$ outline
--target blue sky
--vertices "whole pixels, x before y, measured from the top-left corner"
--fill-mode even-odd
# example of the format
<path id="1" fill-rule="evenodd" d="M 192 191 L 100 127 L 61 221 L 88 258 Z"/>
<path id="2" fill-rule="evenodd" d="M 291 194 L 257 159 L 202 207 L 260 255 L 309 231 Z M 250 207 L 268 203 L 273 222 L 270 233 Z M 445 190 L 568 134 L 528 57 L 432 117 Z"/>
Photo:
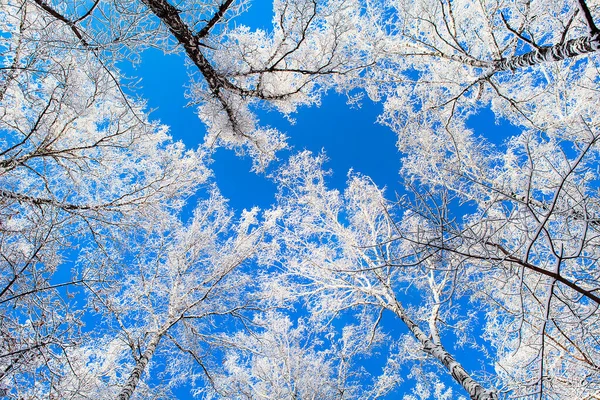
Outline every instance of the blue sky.
<path id="1" fill-rule="evenodd" d="M 345 96 L 335 93 L 331 93 L 324 98 L 320 107 L 304 107 L 294 116 L 296 123 L 292 124 L 275 111 L 259 113 L 261 124 L 273 126 L 289 135 L 290 150 L 284 151 L 278 156 L 281 163 L 292 153 L 306 149 L 316 153 L 324 150 L 329 160 L 327 166 L 333 172 L 329 182 L 335 188 L 343 190 L 350 169 L 369 176 L 380 186 L 386 186 L 391 193 L 402 190 L 398 183 L 398 172 L 400 168 L 400 158 L 395 146 L 394 132 L 374 122 L 381 111 L 381 105 L 364 100 L 360 108 L 347 106 Z M 134 74 L 141 78 L 139 94 L 148 102 L 148 108 L 153 110 L 151 117 L 169 126 L 171 135 L 177 140 L 181 140 L 190 148 L 196 148 L 203 140 L 205 129 L 197 116 L 195 107 L 186 107 L 188 100 L 184 97 L 189 80 L 183 58 L 173 55 L 165 55 L 156 49 L 145 53 L 141 64 L 136 70 L 124 70 L 129 74 Z M 276 187 L 265 174 L 252 173 L 250 157 L 238 157 L 232 150 L 218 149 L 214 157 L 213 168 L 217 184 L 223 194 L 237 211 L 254 206 L 265 208 L 273 203 Z"/>

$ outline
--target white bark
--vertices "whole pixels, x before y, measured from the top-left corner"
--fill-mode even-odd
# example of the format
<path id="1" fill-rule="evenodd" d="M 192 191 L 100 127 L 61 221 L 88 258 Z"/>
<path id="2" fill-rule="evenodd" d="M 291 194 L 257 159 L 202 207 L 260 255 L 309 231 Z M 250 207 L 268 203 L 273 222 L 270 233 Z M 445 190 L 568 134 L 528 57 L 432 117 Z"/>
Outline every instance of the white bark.
<path id="1" fill-rule="evenodd" d="M 160 341 L 165 332 L 162 332 L 155 335 L 150 341 L 143 354 L 138 358 L 134 367 L 126 383 L 117 398 L 119 400 L 127 400 L 131 398 L 147 365 L 152 357 Z"/>
<path id="2" fill-rule="evenodd" d="M 525 54 L 498 61 L 494 63 L 495 71 L 514 70 L 520 68 L 524 68 L 546 62 L 552 62 L 561 61 L 565 59 L 579 56 L 598 51 L 600 48 L 600 33 L 595 33 L 594 35 L 586 36 L 573 39 L 561 44 L 547 47 L 543 47 Z"/>
<path id="3" fill-rule="evenodd" d="M 441 343 L 439 344 L 434 343 L 407 314 L 403 307 L 396 301 L 388 306 L 390 310 L 396 314 L 405 324 L 418 342 L 422 345 L 423 351 L 432 356 L 444 365 L 456 382 L 464 388 L 473 400 L 498 400 L 497 393 L 493 390 L 486 389 L 473 379 L 460 363 L 456 361 L 449 352 L 445 349 Z"/>

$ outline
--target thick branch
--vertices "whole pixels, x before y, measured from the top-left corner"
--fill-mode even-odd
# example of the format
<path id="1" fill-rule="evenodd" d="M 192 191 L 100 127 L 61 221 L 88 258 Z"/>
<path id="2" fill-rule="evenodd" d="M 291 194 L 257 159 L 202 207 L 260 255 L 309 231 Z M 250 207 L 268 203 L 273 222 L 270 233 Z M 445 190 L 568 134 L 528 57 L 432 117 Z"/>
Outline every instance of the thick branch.
<path id="1" fill-rule="evenodd" d="M 85 47 L 89 46 L 89 43 L 84 39 L 82 34 L 78 28 L 73 22 L 57 12 L 51 7 L 43 0 L 34 0 L 36 4 L 52 16 L 68 25 L 72 31 Z"/>
<path id="2" fill-rule="evenodd" d="M 56 207 L 62 209 L 66 211 L 83 210 L 90 210 L 98 208 L 84 205 L 78 205 L 67 203 L 60 202 L 51 199 L 34 197 L 18 193 L 11 192 L 6 190 L 0 189 L 0 199 L 2 198 L 14 200 L 20 203 L 28 203 L 37 206 L 48 205 Z"/>
<path id="3" fill-rule="evenodd" d="M 234 0 L 227 0 L 220 6 L 218 10 L 215 14 L 208 22 L 205 27 L 201 29 L 198 33 L 197 37 L 202 38 L 206 36 L 210 31 L 216 23 L 220 21 L 229 7 L 230 7 Z"/>
<path id="4" fill-rule="evenodd" d="M 179 14 L 179 10 L 170 4 L 165 0 L 141 0 L 145 5 L 164 23 L 182 46 L 192 62 L 196 65 L 206 80 L 210 89 L 213 94 L 218 96 L 220 88 L 225 87 L 225 81 L 221 79 L 210 63 L 201 52 L 199 48 L 200 44 L 198 38 L 186 24 L 184 23 Z"/>
<path id="5" fill-rule="evenodd" d="M 505 260 L 512 262 L 525 268 L 538 273 L 549 277 L 561 283 L 600 305 L 600 297 L 599 297 L 593 293 L 597 289 L 590 290 L 586 290 L 575 283 L 562 276 L 559 272 L 554 271 L 550 271 L 532 264 L 513 255 L 501 245 L 489 241 L 485 243 L 495 247 L 499 250 L 506 256 Z"/>
<path id="6" fill-rule="evenodd" d="M 578 0 L 577 3 L 579 11 L 581 12 L 588 27 L 588 29 L 590 36 L 596 35 L 600 32 L 593 20 L 593 18 L 590 11 L 585 2 L 585 0 Z"/>

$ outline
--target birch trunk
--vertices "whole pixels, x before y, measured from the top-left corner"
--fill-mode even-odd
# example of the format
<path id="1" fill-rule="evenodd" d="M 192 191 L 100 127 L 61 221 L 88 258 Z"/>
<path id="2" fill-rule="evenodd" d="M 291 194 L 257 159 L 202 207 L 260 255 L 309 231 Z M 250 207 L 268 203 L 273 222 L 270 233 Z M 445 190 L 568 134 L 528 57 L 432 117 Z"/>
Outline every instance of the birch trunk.
<path id="1" fill-rule="evenodd" d="M 504 71 L 533 66 L 545 62 L 560 61 L 565 59 L 587 54 L 600 50 L 600 34 L 596 33 L 589 36 L 580 37 L 576 39 L 572 39 L 564 43 L 552 46 L 540 48 L 525 54 L 494 62 L 494 71 Z"/>
<path id="2" fill-rule="evenodd" d="M 443 364 L 457 383 L 463 387 L 473 400 L 497 400 L 498 398 L 496 391 L 486 389 L 473 379 L 463 367 L 445 349 L 441 344 L 436 344 L 421 330 L 417 324 L 410 319 L 402 306 L 396 301 L 388 306 L 405 324 L 414 336 L 421 344 L 425 352 L 435 358 Z"/>
<path id="3" fill-rule="evenodd" d="M 126 383 L 117 398 L 119 400 L 128 400 L 133 394 L 146 367 L 149 361 L 152 357 L 164 333 L 164 331 L 154 336 L 141 356 L 137 361 Z"/>

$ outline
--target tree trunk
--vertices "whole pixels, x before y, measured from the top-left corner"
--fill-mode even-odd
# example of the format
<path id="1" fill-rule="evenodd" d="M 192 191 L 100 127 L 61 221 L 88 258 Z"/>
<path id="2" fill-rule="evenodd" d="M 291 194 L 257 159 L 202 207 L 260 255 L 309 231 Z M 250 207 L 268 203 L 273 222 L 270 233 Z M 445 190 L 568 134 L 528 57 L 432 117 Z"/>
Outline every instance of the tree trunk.
<path id="1" fill-rule="evenodd" d="M 583 55 L 600 50 L 600 34 L 596 33 L 592 35 L 570 40 L 564 43 L 547 47 L 542 47 L 528 53 L 494 62 L 494 71 L 500 71 L 513 70 L 536 65 L 545 62 L 560 61 L 565 59 Z"/>
<path id="2" fill-rule="evenodd" d="M 445 349 L 441 344 L 436 344 L 420 329 L 418 325 L 411 320 L 402 306 L 395 300 L 388 307 L 403 321 L 414 336 L 421 344 L 425 352 L 435 358 L 443 364 L 457 383 L 465 389 L 473 400 L 497 400 L 498 398 L 496 391 L 486 389 L 473 379 L 462 366 Z"/>
<path id="3" fill-rule="evenodd" d="M 117 398 L 119 400 L 129 400 L 134 392 L 145 369 L 149 361 L 152 357 L 164 333 L 164 332 L 157 334 L 152 338 L 142 356 L 137 360 L 136 364 L 127 381 Z"/>

